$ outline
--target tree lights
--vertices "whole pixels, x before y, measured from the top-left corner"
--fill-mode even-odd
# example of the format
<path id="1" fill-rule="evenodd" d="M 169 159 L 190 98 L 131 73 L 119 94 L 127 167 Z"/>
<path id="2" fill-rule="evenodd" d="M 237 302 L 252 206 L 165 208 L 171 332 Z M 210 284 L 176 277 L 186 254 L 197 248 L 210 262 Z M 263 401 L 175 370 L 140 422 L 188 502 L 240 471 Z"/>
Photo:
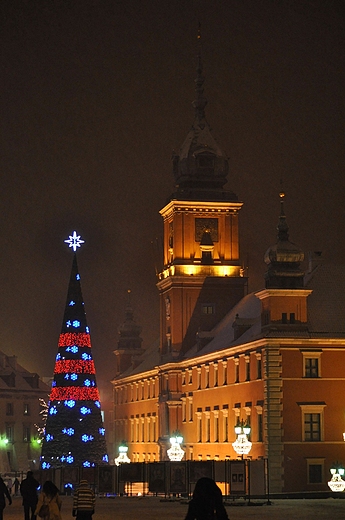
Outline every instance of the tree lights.
<path id="1" fill-rule="evenodd" d="M 106 452 L 105 433 L 102 421 L 100 399 L 96 381 L 96 373 L 91 350 L 91 340 L 86 320 L 76 256 L 74 255 L 62 327 L 58 343 L 58 353 L 56 357 L 53 382 L 48 405 L 47 419 L 44 433 L 41 460 L 42 470 L 60 466 L 75 465 L 86 467 L 92 467 L 109 462 Z M 75 232 L 65 241 L 75 251 L 84 242 Z"/>

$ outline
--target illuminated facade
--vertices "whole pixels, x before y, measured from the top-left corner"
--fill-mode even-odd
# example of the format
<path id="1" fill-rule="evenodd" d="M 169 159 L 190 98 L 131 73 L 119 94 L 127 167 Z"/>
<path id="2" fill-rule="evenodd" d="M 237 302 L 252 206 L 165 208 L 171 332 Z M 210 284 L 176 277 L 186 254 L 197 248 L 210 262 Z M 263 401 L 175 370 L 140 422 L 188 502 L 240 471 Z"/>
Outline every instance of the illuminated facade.
<path id="1" fill-rule="evenodd" d="M 0 350 L 0 472 L 2 476 L 11 473 L 38 469 L 41 449 L 41 437 L 37 427 L 43 427 L 40 399 L 47 402 L 50 388 L 39 378 L 38 374 L 29 372 L 17 362 L 16 356 L 8 356 Z"/>
<path id="2" fill-rule="evenodd" d="M 58 352 L 56 357 L 52 387 L 50 392 L 46 426 L 42 445 L 41 464 L 42 469 L 54 468 L 64 466 L 81 466 L 86 468 L 108 463 L 108 456 L 106 452 L 105 432 L 101 415 L 101 405 L 96 380 L 96 374 L 91 347 L 91 340 L 85 313 L 76 256 L 75 252 L 73 261 L 62 328 L 58 343 Z M 74 251 L 82 242 L 75 232 L 68 242 Z"/>
<path id="3" fill-rule="evenodd" d="M 221 460 L 238 458 L 232 444 L 236 438 L 234 429 L 239 420 L 250 425 L 251 458 L 268 458 L 271 493 L 328 490 L 329 470 L 335 460 L 345 460 L 342 434 L 345 429 L 345 410 L 343 405 L 345 352 L 344 270 L 329 269 L 317 255 L 304 272 L 301 267 L 305 254 L 289 240 L 282 193 L 277 242 L 263 256 L 267 266 L 264 290 L 245 295 L 246 280 L 239 258 L 238 210 L 242 207 L 235 194 L 224 189 L 228 166 L 227 159 L 214 140 L 205 119 L 202 70 L 199 62 L 196 84 L 197 97 L 193 105 L 196 112 L 194 124 L 179 152 L 173 159 L 176 189 L 161 212 L 164 222 L 164 265 L 157 282 L 160 298 L 160 343 L 147 348 L 144 353 L 116 349 L 117 365 L 122 367 L 113 381 L 115 446 L 125 439 L 128 446 L 128 455 L 132 462 L 168 460 L 169 438 L 174 431 L 181 432 L 186 460 Z"/>

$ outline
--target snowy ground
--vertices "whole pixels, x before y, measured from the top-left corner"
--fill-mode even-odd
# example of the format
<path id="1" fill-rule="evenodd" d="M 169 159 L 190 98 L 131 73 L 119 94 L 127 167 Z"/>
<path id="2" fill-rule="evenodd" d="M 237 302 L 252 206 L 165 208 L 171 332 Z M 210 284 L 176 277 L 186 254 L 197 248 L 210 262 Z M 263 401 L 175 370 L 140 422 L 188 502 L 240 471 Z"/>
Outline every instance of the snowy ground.
<path id="1" fill-rule="evenodd" d="M 261 505 L 251 506 L 245 505 L 227 506 L 227 510 L 230 520 L 254 519 L 259 520 L 282 520 L 286 519 L 311 520 L 345 520 L 345 500 L 329 498 L 330 499 L 286 500 L 273 500 L 271 505 Z M 183 520 L 187 511 L 187 503 L 162 501 L 158 498 L 152 497 L 139 498 L 135 497 L 119 497 L 112 499 L 97 499 L 96 510 L 93 520 Z M 4 513 L 4 520 L 23 520 L 23 511 L 20 497 L 15 497 L 12 506 L 6 506 Z M 72 519 L 72 497 L 63 497 L 62 520 Z"/>

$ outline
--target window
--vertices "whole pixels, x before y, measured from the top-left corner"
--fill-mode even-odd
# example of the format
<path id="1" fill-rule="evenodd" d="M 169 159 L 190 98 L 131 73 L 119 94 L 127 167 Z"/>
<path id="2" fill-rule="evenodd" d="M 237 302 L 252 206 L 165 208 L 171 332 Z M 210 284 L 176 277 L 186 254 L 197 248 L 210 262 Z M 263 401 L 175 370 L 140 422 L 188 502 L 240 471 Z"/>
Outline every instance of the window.
<path id="1" fill-rule="evenodd" d="M 23 414 L 26 415 L 30 415 L 30 407 L 28 403 L 24 403 L 23 408 Z"/>
<path id="2" fill-rule="evenodd" d="M 8 416 L 12 416 L 14 412 L 13 407 L 13 403 L 6 403 L 6 415 Z"/>
<path id="3" fill-rule="evenodd" d="M 321 357 L 322 351 L 302 351 L 303 359 L 303 377 L 308 378 L 317 378 L 321 376 Z"/>
<path id="4" fill-rule="evenodd" d="M 214 387 L 217 387 L 218 385 L 218 365 L 216 364 L 214 364 Z"/>
<path id="5" fill-rule="evenodd" d="M 237 358 L 235 358 L 235 383 L 238 383 L 239 381 L 239 359 Z"/>
<path id="6" fill-rule="evenodd" d="M 206 314 L 210 315 L 215 314 L 215 304 L 203 304 L 202 307 L 202 314 Z"/>
<path id="7" fill-rule="evenodd" d="M 197 442 L 202 442 L 202 409 L 200 408 L 198 408 L 197 413 Z"/>
<path id="8" fill-rule="evenodd" d="M 214 413 L 214 442 L 219 442 L 219 411 L 215 409 L 213 413 Z"/>
<path id="9" fill-rule="evenodd" d="M 209 388 L 209 367 L 207 364 L 205 367 L 205 388 Z"/>
<path id="10" fill-rule="evenodd" d="M 323 483 L 324 481 L 324 459 L 317 458 L 315 459 L 307 459 L 307 472 L 308 484 L 316 484 Z"/>
<path id="11" fill-rule="evenodd" d="M 298 403 L 301 409 L 302 415 L 302 440 L 306 442 L 316 442 L 323 441 L 324 433 L 323 435 L 324 427 L 324 407 L 327 405 L 323 402 L 318 403 Z"/>
<path id="12" fill-rule="evenodd" d="M 320 413 L 305 413 L 304 416 L 304 441 L 321 441 L 321 434 L 320 427 L 321 423 L 320 418 Z"/>
<path id="13" fill-rule="evenodd" d="M 186 422 L 186 398 L 181 398 L 182 400 L 182 422 Z"/>
<path id="14" fill-rule="evenodd" d="M 6 429 L 5 434 L 6 432 L 6 438 L 8 441 L 9 442 L 13 442 L 14 440 L 14 429 L 13 425 L 6 424 Z"/>
<path id="15" fill-rule="evenodd" d="M 227 385 L 227 362 L 225 359 L 222 363 L 223 367 L 223 385 Z"/>
<path id="16" fill-rule="evenodd" d="M 245 357 L 246 367 L 246 381 L 250 381 L 250 355 L 246 355 Z"/>
<path id="17" fill-rule="evenodd" d="M 261 358 L 262 360 L 262 356 L 261 352 L 256 352 L 256 356 L 257 364 L 256 362 L 257 368 L 257 379 L 262 379 L 262 363 Z"/>
<path id="18" fill-rule="evenodd" d="M 189 421 L 192 422 L 193 420 L 193 403 L 192 398 L 189 398 Z"/>
<path id="19" fill-rule="evenodd" d="M 23 442 L 30 442 L 31 440 L 31 435 L 30 426 L 24 425 L 23 426 Z"/>
<path id="20" fill-rule="evenodd" d="M 205 441 L 208 442 L 210 442 L 210 412 L 208 411 L 206 412 L 205 413 L 206 433 L 206 437 Z"/>
<path id="21" fill-rule="evenodd" d="M 318 376 L 318 358 L 306 358 L 305 361 L 305 377 L 310 378 L 317 378 Z"/>
<path id="22" fill-rule="evenodd" d="M 263 442 L 263 418 L 262 413 L 257 415 L 257 423 L 258 433 L 257 438 L 258 442 Z"/>
<path id="23" fill-rule="evenodd" d="M 228 412 L 227 410 L 223 410 L 223 442 L 228 442 L 229 424 L 228 416 Z"/>

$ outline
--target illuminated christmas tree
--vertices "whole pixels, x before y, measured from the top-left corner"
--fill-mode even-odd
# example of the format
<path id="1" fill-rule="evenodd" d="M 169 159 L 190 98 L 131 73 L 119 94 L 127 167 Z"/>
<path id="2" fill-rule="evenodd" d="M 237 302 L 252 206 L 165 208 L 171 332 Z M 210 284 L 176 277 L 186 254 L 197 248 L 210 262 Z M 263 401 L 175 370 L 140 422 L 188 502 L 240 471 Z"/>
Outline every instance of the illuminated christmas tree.
<path id="1" fill-rule="evenodd" d="M 106 452 L 105 431 L 102 420 L 100 399 L 96 381 L 96 376 L 94 362 L 92 357 L 90 333 L 87 324 L 76 257 L 76 250 L 83 242 L 75 232 L 66 241 L 73 249 L 74 255 L 61 333 L 59 339 L 52 386 L 48 406 L 48 410 L 41 455 L 41 465 L 42 469 L 65 466 L 75 466 L 92 467 L 108 463 L 108 457 Z"/>

